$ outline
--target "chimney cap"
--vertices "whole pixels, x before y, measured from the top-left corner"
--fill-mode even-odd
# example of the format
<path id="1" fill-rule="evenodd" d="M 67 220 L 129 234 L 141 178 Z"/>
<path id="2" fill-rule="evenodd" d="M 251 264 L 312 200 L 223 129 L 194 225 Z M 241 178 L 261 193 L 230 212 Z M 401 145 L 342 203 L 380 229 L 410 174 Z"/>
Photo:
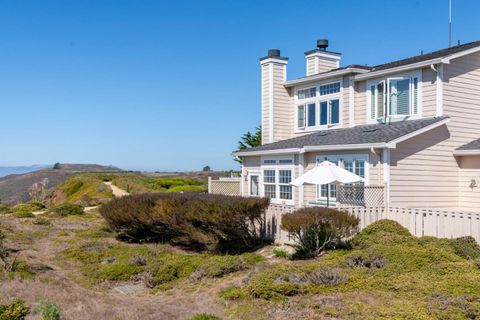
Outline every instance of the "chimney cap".
<path id="1" fill-rule="evenodd" d="M 279 57 L 281 56 L 281 52 L 280 49 L 269 49 L 268 52 L 268 57 Z"/>
<path id="2" fill-rule="evenodd" d="M 288 61 L 288 58 L 285 57 L 281 57 L 281 53 L 280 49 L 269 49 L 268 52 L 267 56 L 260 58 L 260 61 L 271 58 L 274 59 L 279 60 L 283 60 Z"/>
<path id="3" fill-rule="evenodd" d="M 329 43 L 328 39 L 321 39 L 317 40 L 317 46 L 320 50 L 325 51 L 328 47 Z"/>

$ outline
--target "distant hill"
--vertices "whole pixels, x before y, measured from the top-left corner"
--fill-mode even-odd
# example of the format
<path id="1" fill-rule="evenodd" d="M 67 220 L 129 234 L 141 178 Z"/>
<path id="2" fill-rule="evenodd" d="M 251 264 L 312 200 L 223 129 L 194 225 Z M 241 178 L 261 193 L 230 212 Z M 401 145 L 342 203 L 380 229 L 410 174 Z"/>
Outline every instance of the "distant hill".
<path id="1" fill-rule="evenodd" d="M 17 174 L 22 174 L 52 167 L 52 165 L 33 165 L 31 166 L 6 166 L 4 167 L 0 166 L 0 177 L 3 177 L 8 175 Z"/>
<path id="2" fill-rule="evenodd" d="M 35 183 L 40 182 L 45 179 L 48 179 L 48 189 L 52 188 L 66 181 L 69 176 L 76 173 L 87 172 L 93 172 L 98 173 L 102 172 L 109 173 L 119 173 L 124 172 L 120 169 L 112 166 L 105 166 L 93 164 L 60 164 L 59 169 L 44 169 L 22 174 L 16 174 L 0 177 L 0 202 L 9 203 L 17 203 L 29 201 L 30 197 L 28 193 L 30 187 Z"/>

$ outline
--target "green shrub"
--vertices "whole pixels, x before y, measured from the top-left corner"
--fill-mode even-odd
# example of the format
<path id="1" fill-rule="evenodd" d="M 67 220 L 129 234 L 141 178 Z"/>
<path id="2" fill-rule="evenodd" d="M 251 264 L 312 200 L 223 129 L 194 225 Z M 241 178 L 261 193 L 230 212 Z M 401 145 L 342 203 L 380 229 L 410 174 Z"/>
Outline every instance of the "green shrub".
<path id="1" fill-rule="evenodd" d="M 282 258 L 288 258 L 290 257 L 287 251 L 282 249 L 276 248 L 275 247 L 272 251 L 275 256 Z"/>
<path id="2" fill-rule="evenodd" d="M 231 252 L 249 250 L 256 247 L 261 241 L 260 232 L 265 224 L 263 214 L 269 203 L 269 199 L 234 197 L 218 195 L 192 193 L 156 193 L 121 197 L 100 207 L 100 212 L 113 230 L 117 232 L 120 239 L 142 242 L 142 241 L 167 242 L 197 250 L 206 250 L 212 252 Z"/>
<path id="3" fill-rule="evenodd" d="M 46 301 L 42 301 L 38 307 L 38 313 L 40 314 L 40 318 L 43 320 L 60 320 L 61 316 L 61 310 L 59 306 L 52 302 Z"/>
<path id="4" fill-rule="evenodd" d="M 454 250 L 455 253 L 460 256 L 469 259 L 475 259 L 480 258 L 480 247 L 474 238 L 470 236 L 467 236 L 458 238 L 452 240 L 452 246 Z"/>
<path id="5" fill-rule="evenodd" d="M 0 204 L 0 215 L 7 214 L 9 214 L 13 212 L 13 210 L 11 206 L 6 204 Z"/>
<path id="6" fill-rule="evenodd" d="M 18 211 L 19 212 L 14 212 L 13 215 L 14 217 L 19 218 L 34 218 L 35 216 L 34 214 L 30 212 Z"/>
<path id="7" fill-rule="evenodd" d="M 190 319 L 191 320 L 222 320 L 221 318 L 211 314 L 201 313 L 203 314 L 198 314 Z"/>
<path id="8" fill-rule="evenodd" d="M 233 301 L 238 300 L 244 300 L 249 298 L 249 297 L 248 293 L 244 290 L 236 286 L 232 285 L 220 291 L 219 296 L 224 299 Z"/>
<path id="9" fill-rule="evenodd" d="M 35 220 L 33 220 L 33 224 L 37 225 L 41 225 L 46 226 L 51 224 L 49 220 L 43 217 L 36 216 Z"/>
<path id="10" fill-rule="evenodd" d="M 205 187 L 201 186 L 193 185 L 186 185 L 182 186 L 178 186 L 174 187 L 168 189 L 167 192 L 184 192 L 186 191 L 191 192 L 193 191 L 204 192 L 206 191 Z"/>
<path id="11" fill-rule="evenodd" d="M 61 216 L 80 215 L 84 214 L 84 210 L 82 206 L 70 203 L 64 203 L 50 209 L 49 212 L 50 213 L 56 214 Z"/>
<path id="12" fill-rule="evenodd" d="M 312 271 L 306 275 L 306 280 L 310 283 L 316 285 L 321 285 L 319 284 L 330 286 L 334 286 L 339 285 L 344 283 L 348 280 L 347 276 L 337 270 L 327 267 L 322 268 L 318 269 Z"/>
<path id="13" fill-rule="evenodd" d="M 17 298 L 10 303 L 8 304 L 0 304 L 0 320 L 23 320 L 30 312 L 30 308 L 26 305 L 25 301 L 19 298 Z"/>
<path id="14" fill-rule="evenodd" d="M 352 238 L 351 245 L 357 248 L 368 248 L 375 244 L 380 243 L 385 245 L 392 244 L 413 243 L 415 239 L 406 228 L 402 226 L 397 222 L 390 220 L 380 220 L 368 226 Z"/>
<path id="15" fill-rule="evenodd" d="M 340 244 L 344 239 L 349 237 L 357 231 L 357 227 L 359 223 L 359 219 L 348 212 L 340 211 L 333 209 L 318 207 L 311 207 L 297 210 L 290 214 L 286 214 L 282 216 L 281 228 L 290 233 L 294 239 L 298 242 L 297 249 L 292 258 L 310 258 L 318 255 L 328 247 L 334 247 Z"/>

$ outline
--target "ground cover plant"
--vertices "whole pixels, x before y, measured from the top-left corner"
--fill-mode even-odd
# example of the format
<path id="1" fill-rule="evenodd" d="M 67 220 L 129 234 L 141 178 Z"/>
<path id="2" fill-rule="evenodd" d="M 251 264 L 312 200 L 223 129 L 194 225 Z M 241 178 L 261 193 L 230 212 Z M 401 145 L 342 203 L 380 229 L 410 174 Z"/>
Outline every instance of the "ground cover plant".
<path id="1" fill-rule="evenodd" d="M 464 251 L 471 252 L 473 247 L 471 241 L 460 240 L 438 239 L 430 237 L 416 238 L 396 222 L 383 220 L 371 225 L 352 238 L 350 250 L 327 251 L 325 255 L 310 262 L 299 264 L 295 263 L 269 266 L 251 277 L 244 285 L 228 288 L 220 294 L 224 299 L 236 302 L 229 312 L 241 319 L 247 319 L 250 312 L 259 312 L 267 310 L 273 315 L 278 315 L 273 310 L 283 309 L 286 304 L 292 315 L 306 312 L 310 315 L 323 316 L 345 319 L 372 319 L 385 318 L 408 319 L 474 319 L 480 317 L 480 271 L 475 261 L 463 254 Z M 322 307 L 316 308 L 319 303 Z"/>
<path id="2" fill-rule="evenodd" d="M 19 298 L 17 298 L 12 301 L 5 304 L 0 303 L 0 320 L 23 320 L 30 312 L 30 308 L 26 305 L 25 301 Z"/>
<path id="3" fill-rule="evenodd" d="M 112 178 L 112 181 L 114 185 L 132 194 L 137 194 L 153 192 L 174 192 L 191 191 L 206 192 L 206 184 L 195 180 L 176 177 L 166 178 L 152 177 L 137 175 L 127 174 L 125 175 L 117 175 Z"/>
<path id="4" fill-rule="evenodd" d="M 84 173 L 80 174 L 76 174 L 71 176 L 63 183 L 57 186 L 49 201 L 54 206 L 66 203 L 71 203 L 86 206 L 95 206 L 114 198 L 110 187 L 104 184 L 104 180 L 112 175 L 110 175 L 91 173 Z"/>
<path id="5" fill-rule="evenodd" d="M 194 250 L 216 252 L 229 252 L 250 250 L 261 243 L 261 231 L 264 225 L 264 212 L 269 204 L 269 200 L 262 198 L 249 198 L 193 193 L 178 194 L 170 193 L 150 193 L 152 194 L 135 195 L 116 199 L 100 207 L 100 212 L 113 230 L 118 233 L 120 239 L 138 242 L 168 242 L 172 244 L 187 247 Z"/>

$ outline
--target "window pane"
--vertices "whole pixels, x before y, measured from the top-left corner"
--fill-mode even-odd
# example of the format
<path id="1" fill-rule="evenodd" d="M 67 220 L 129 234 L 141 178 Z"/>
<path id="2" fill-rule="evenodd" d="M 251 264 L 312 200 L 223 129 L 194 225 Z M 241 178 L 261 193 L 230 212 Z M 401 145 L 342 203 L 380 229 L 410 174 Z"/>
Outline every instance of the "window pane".
<path id="1" fill-rule="evenodd" d="M 377 107 L 377 111 L 376 118 L 381 118 L 385 116 L 385 108 L 384 110 L 385 104 L 384 86 L 384 82 L 380 82 L 382 83 L 377 84 L 377 93 L 376 91 L 377 97 L 377 101 L 376 99 Z"/>
<path id="2" fill-rule="evenodd" d="M 327 197 L 328 185 L 321 185 L 320 188 L 320 196 L 321 198 L 325 198 Z"/>
<path id="3" fill-rule="evenodd" d="M 298 99 L 304 99 L 314 97 L 316 96 L 316 87 L 311 87 L 313 88 L 298 90 L 297 96 L 298 94 Z"/>
<path id="4" fill-rule="evenodd" d="M 276 164 L 276 160 L 272 160 L 268 159 L 270 160 L 264 160 L 263 163 L 266 164 Z"/>
<path id="5" fill-rule="evenodd" d="M 305 126 L 305 106 L 301 105 L 303 106 L 298 106 L 297 112 L 298 124 L 298 128 L 304 128 Z"/>
<path id="6" fill-rule="evenodd" d="M 375 109 L 376 111 L 375 104 L 375 86 L 371 86 L 370 91 L 370 96 L 371 108 L 370 112 L 371 112 L 370 118 L 372 119 L 376 119 Z"/>
<path id="7" fill-rule="evenodd" d="M 279 162 L 279 164 L 293 164 L 293 160 L 289 159 L 280 159 Z"/>
<path id="8" fill-rule="evenodd" d="M 264 183 L 275 183 L 275 170 L 264 170 Z"/>
<path id="9" fill-rule="evenodd" d="M 336 83 L 325 85 L 320 86 L 320 95 L 325 95 L 334 93 L 338 93 L 340 90 L 340 83 L 338 82 Z"/>
<path id="10" fill-rule="evenodd" d="M 280 199 L 289 200 L 293 199 L 292 198 L 292 186 L 288 185 L 280 185 Z"/>
<path id="11" fill-rule="evenodd" d="M 291 181 L 292 180 L 291 175 L 291 170 L 279 170 L 279 183 L 282 184 L 289 184 Z"/>
<path id="12" fill-rule="evenodd" d="M 338 124 L 339 122 L 339 113 L 340 115 L 339 106 L 339 100 L 331 100 L 330 103 L 330 120 L 329 124 Z"/>
<path id="13" fill-rule="evenodd" d="M 327 102 L 325 101 L 324 101 L 320 103 L 320 125 L 325 125 L 327 124 L 328 116 Z"/>
<path id="14" fill-rule="evenodd" d="M 413 83 L 414 88 L 413 89 L 413 112 L 414 114 L 418 114 L 418 78 L 414 78 Z"/>
<path id="15" fill-rule="evenodd" d="M 351 160 L 344 160 L 343 163 L 344 165 L 344 169 L 348 171 L 353 172 L 353 161 Z"/>
<path id="16" fill-rule="evenodd" d="M 308 126 L 315 126 L 316 124 L 316 104 L 309 104 L 307 105 L 308 109 Z"/>
<path id="17" fill-rule="evenodd" d="M 390 115 L 409 115 L 410 87 L 410 79 L 404 79 L 402 80 L 390 80 L 390 94 L 389 92 L 390 104 L 389 108 L 390 112 Z"/>
<path id="18" fill-rule="evenodd" d="M 276 186 L 274 185 L 264 185 L 265 197 L 270 198 L 276 198 Z"/>
<path id="19" fill-rule="evenodd" d="M 336 198 L 336 186 L 335 184 L 331 184 L 329 186 L 330 196 L 331 200 L 333 198 Z"/>
<path id="20" fill-rule="evenodd" d="M 365 178 L 365 161 L 363 160 L 355 160 L 355 174 L 363 178 Z"/>
<path id="21" fill-rule="evenodd" d="M 250 195 L 254 196 L 258 196 L 259 194 L 259 181 L 258 176 L 254 176 L 253 174 L 250 178 Z"/>

